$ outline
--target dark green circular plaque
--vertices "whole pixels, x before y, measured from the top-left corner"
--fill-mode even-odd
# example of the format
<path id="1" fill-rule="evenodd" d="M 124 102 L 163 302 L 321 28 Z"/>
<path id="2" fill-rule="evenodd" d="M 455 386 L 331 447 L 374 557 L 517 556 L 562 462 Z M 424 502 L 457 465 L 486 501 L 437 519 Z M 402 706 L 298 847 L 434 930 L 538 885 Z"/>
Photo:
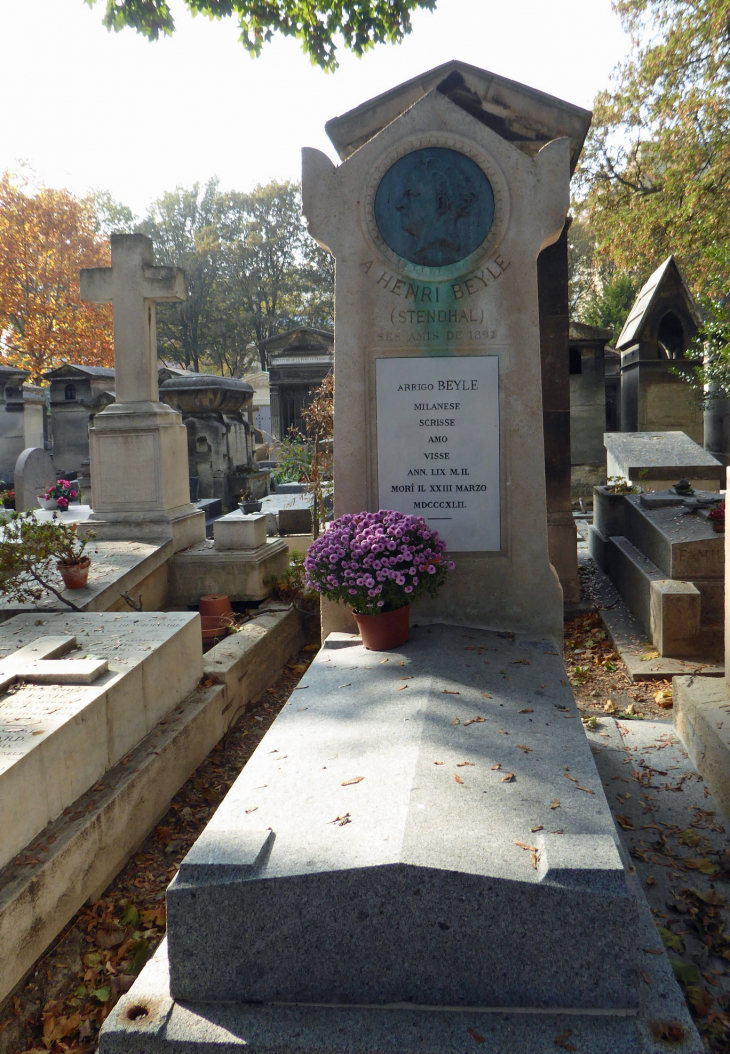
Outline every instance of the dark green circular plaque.
<path id="1" fill-rule="evenodd" d="M 488 235 L 494 221 L 494 194 L 490 181 L 477 163 L 464 154 L 448 148 L 430 147 L 416 150 L 402 156 L 390 167 L 381 180 L 375 196 L 375 220 L 381 236 L 392 251 L 411 263 L 428 267 L 441 267 L 459 262 L 475 251 Z"/>

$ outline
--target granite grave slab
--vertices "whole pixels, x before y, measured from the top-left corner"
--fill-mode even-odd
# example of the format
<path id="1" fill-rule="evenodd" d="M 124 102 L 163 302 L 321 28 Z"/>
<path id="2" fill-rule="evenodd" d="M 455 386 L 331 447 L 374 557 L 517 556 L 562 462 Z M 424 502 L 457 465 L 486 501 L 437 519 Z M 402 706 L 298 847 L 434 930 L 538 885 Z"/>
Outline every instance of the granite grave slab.
<path id="1" fill-rule="evenodd" d="M 615 842 L 614 828 L 560 658 L 552 641 L 445 626 L 417 629 L 406 648 L 381 658 L 344 633 L 332 635 L 179 871 L 168 892 L 171 987 L 175 999 L 384 1005 L 403 1002 L 439 1006 L 628 1009 L 637 1007 L 634 935 L 637 910 Z"/>

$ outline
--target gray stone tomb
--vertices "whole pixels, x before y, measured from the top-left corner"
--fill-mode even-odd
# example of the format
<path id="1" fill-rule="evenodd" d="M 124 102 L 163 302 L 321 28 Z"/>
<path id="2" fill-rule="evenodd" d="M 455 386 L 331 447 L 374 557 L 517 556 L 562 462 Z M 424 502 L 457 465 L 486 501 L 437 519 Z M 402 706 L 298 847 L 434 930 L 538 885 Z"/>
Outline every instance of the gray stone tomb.
<path id="1" fill-rule="evenodd" d="M 638 485 L 656 490 L 667 489 L 683 478 L 689 480 L 694 487 L 718 491 L 724 482 L 724 467 L 718 460 L 682 431 L 644 431 L 635 432 L 605 433 L 604 439 L 607 455 L 607 475 L 623 477 Z"/>

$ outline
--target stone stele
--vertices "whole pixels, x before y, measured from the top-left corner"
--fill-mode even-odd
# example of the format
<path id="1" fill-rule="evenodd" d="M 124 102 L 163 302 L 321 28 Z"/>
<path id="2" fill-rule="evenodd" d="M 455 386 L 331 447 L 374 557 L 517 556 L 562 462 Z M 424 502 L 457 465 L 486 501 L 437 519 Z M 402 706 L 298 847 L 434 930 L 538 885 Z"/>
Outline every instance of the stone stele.
<path id="1" fill-rule="evenodd" d="M 536 258 L 542 249 L 560 237 L 569 203 L 570 139 L 554 139 L 531 158 L 434 89 L 336 167 L 320 150 L 303 150 L 303 201 L 310 232 L 336 260 L 335 443 L 335 515 L 387 507 L 423 516 L 449 543 L 457 567 L 437 601 L 417 605 L 419 621 L 450 621 L 557 636 L 562 635 L 562 594 L 548 555 Z M 323 631 L 352 628 L 348 610 L 325 605 Z"/>

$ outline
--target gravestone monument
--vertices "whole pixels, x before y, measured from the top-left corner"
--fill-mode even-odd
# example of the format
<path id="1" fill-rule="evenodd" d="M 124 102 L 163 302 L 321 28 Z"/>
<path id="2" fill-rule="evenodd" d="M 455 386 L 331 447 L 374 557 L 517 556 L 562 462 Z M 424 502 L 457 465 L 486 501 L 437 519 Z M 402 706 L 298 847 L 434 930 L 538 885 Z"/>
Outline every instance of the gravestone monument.
<path id="1" fill-rule="evenodd" d="M 307 431 L 302 412 L 311 402 L 313 392 L 332 370 L 334 337 L 333 332 L 309 327 L 300 327 L 262 340 L 259 347 L 263 369 L 268 370 L 270 397 L 270 431 L 275 440 L 287 439 L 292 428 L 303 435 Z"/>
<path id="2" fill-rule="evenodd" d="M 310 233 L 335 256 L 337 276 L 334 451 L 335 515 L 380 507 L 421 515 L 446 539 L 457 569 L 437 602 L 418 604 L 418 619 L 454 620 L 562 636 L 562 593 L 548 555 L 537 266 L 538 253 L 561 236 L 568 207 L 571 141 L 559 138 L 529 154 L 434 88 L 336 167 L 320 151 L 304 150 L 303 197 Z M 326 604 L 323 631 L 352 628 L 347 610 Z"/>
<path id="3" fill-rule="evenodd" d="M 167 890 L 168 940 L 105 1021 L 100 1054 L 256 1051 L 319 1054 L 436 1054 L 474 1050 L 545 1053 L 571 1037 L 576 1051 L 657 1054 L 649 1029 L 654 1016 L 677 1023 L 688 1053 L 701 1050 L 665 956 L 655 959 L 656 930 L 617 843 L 613 821 L 554 639 L 562 633 L 561 589 L 548 557 L 536 258 L 543 247 L 561 236 L 568 203 L 570 143 L 565 137 L 529 153 L 434 89 L 371 136 L 337 169 L 318 151 L 304 153 L 304 207 L 311 230 L 335 255 L 337 270 L 335 397 L 335 499 L 338 513 L 386 506 L 421 514 L 444 532 L 458 567 L 436 610 L 419 604 L 410 642 L 382 657 L 365 650 L 355 635 L 332 632 Z"/>
<path id="4" fill-rule="evenodd" d="M 89 432 L 94 530 L 104 538 L 172 538 L 176 549 L 183 548 L 205 537 L 205 517 L 190 501 L 187 450 L 187 433 L 179 413 L 159 401 L 155 320 L 156 301 L 180 301 L 186 299 L 185 275 L 179 268 L 153 265 L 153 242 L 142 234 L 115 234 L 111 236 L 112 267 L 81 270 L 81 296 L 85 301 L 113 303 L 116 401 L 97 414 Z"/>
<path id="5" fill-rule="evenodd" d="M 15 465 L 14 480 L 14 485 L 16 493 L 16 510 L 39 509 L 38 496 L 55 484 L 57 479 L 52 459 L 49 453 L 44 448 L 30 447 L 22 451 Z"/>

